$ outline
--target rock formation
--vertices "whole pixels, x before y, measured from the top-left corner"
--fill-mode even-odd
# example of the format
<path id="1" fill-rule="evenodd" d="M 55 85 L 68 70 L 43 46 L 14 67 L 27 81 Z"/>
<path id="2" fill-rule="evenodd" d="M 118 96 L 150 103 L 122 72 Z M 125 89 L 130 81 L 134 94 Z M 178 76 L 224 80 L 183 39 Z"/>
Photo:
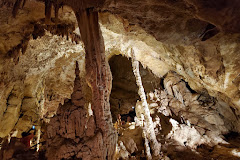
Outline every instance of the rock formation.
<path id="1" fill-rule="evenodd" d="M 239 159 L 238 139 L 239 127 L 240 89 L 239 40 L 240 18 L 239 11 L 240 3 L 236 0 L 220 1 L 210 0 L 206 1 L 198 0 L 142 0 L 136 1 L 114 0 L 30 0 L 1 0 L 0 5 L 0 141 L 1 146 L 0 159 L 8 159 L 12 158 L 25 159 L 26 155 L 34 159 L 126 159 L 157 158 L 160 152 L 163 159 Z M 19 151 L 21 133 L 30 129 L 34 124 L 39 135 L 32 140 L 32 147 L 40 147 L 39 153 L 33 150 L 25 151 Z M 135 79 L 131 66 L 132 57 L 141 64 L 138 76 L 142 76 L 142 85 Z M 152 123 L 142 121 L 142 114 L 149 110 L 148 119 L 152 119 Z M 148 129 L 150 124 L 151 132 L 155 134 L 156 143 L 152 143 L 154 139 L 144 132 Z M 137 85 L 144 88 L 146 96 L 142 93 L 139 98 Z M 156 150 L 152 145 L 158 143 L 160 143 Z M 135 59 L 131 54 L 134 49 Z"/>
<path id="2" fill-rule="evenodd" d="M 144 121 L 143 133 L 144 135 L 146 147 L 148 160 L 149 159 L 153 159 L 152 158 L 148 144 L 148 138 L 151 142 L 151 151 L 153 152 L 153 156 L 154 156 L 159 159 L 160 158 L 162 158 L 161 151 L 161 144 L 157 141 L 153 124 L 152 118 L 150 114 L 149 107 L 147 103 L 146 96 L 142 82 L 140 73 L 139 68 L 139 63 L 136 59 L 134 51 L 132 51 L 132 62 L 133 72 L 136 78 L 136 81 L 138 88 L 139 86 L 138 93 L 142 102 L 140 110 L 142 110 L 141 117 L 138 118 L 142 118 L 142 121 Z"/>
<path id="3" fill-rule="evenodd" d="M 88 110 L 88 106 L 86 106 L 86 100 L 84 92 L 84 81 L 81 81 L 79 75 L 79 68 L 77 63 L 75 71 L 76 75 L 73 92 L 70 99 L 65 99 L 64 105 L 60 105 L 57 112 L 57 115 L 51 118 L 50 122 L 47 128 L 47 148 L 46 157 L 49 159 L 60 159 L 64 158 L 67 159 L 71 158 L 84 159 L 106 159 L 108 157 L 112 159 L 114 152 L 108 149 L 107 151 L 104 149 L 112 147 L 110 146 L 115 143 L 114 134 L 113 130 L 109 129 L 112 133 L 107 137 L 111 137 L 109 141 L 104 136 L 105 133 L 101 131 L 98 125 L 97 121 L 99 121 L 97 114 L 92 114 Z M 90 110 L 95 106 L 91 105 Z M 109 146 L 111 147 L 105 147 L 105 145 Z"/>

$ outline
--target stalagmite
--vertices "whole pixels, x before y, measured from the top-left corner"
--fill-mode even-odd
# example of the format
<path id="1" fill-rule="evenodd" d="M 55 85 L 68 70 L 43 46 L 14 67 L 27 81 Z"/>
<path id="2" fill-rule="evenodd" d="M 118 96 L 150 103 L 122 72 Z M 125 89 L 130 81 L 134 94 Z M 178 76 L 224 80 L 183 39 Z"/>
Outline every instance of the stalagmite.
<path id="1" fill-rule="evenodd" d="M 37 130 L 37 141 L 36 139 L 37 147 L 37 151 L 39 151 L 39 145 L 41 133 L 41 129 L 40 126 Z"/>
<path id="2" fill-rule="evenodd" d="M 145 142 L 144 142 L 146 153 L 147 159 L 149 160 L 153 159 L 152 158 L 150 150 L 148 138 L 146 134 L 146 128 L 147 130 L 146 125 L 143 125 L 143 137 Z M 142 121 L 144 118 L 143 113 L 142 115 L 141 113 Z"/>
<path id="3" fill-rule="evenodd" d="M 21 6 L 23 0 L 16 0 L 15 5 L 14 3 L 13 12 L 12 10 L 13 17 L 16 17 L 18 10 Z M 25 1 L 24 0 L 22 7 L 25 5 Z"/>
<path id="4" fill-rule="evenodd" d="M 154 156 L 158 157 L 160 153 L 161 148 L 161 144 L 157 141 L 154 129 L 152 118 L 150 114 L 150 113 L 147 102 L 146 97 L 142 83 L 141 77 L 139 69 L 139 63 L 136 59 L 134 51 L 132 49 L 132 62 L 133 72 L 136 78 L 136 82 L 138 87 L 139 87 L 138 93 L 141 99 L 142 103 L 144 118 L 145 120 L 144 125 L 148 127 L 144 127 L 146 132 L 147 136 L 152 144 L 151 143 L 151 148 Z"/>

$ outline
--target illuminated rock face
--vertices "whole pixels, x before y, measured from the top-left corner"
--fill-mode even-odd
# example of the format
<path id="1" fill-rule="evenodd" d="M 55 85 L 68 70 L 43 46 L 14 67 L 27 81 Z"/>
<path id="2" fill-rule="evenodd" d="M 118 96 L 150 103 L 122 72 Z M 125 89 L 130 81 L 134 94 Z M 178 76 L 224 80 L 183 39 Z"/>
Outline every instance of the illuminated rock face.
<path id="1" fill-rule="evenodd" d="M 165 107 L 173 110 L 174 114 L 187 118 L 190 124 L 200 126 L 212 131 L 204 133 L 202 129 L 195 128 L 201 134 L 206 134 L 211 138 L 202 141 L 215 141 L 213 137 L 232 131 L 239 132 L 240 86 L 239 21 L 239 16 L 238 12 L 239 4 L 237 0 L 226 1 L 218 1 L 210 0 L 206 2 L 194 0 L 174 1 L 168 1 L 141 0 L 137 2 L 133 1 L 117 1 L 107 0 L 96 3 L 92 1 L 84 2 L 83 8 L 95 7 L 100 11 L 108 11 L 98 14 L 105 47 L 105 54 L 108 60 L 114 55 L 122 54 L 130 59 L 131 48 L 135 52 L 136 58 L 143 66 L 148 68 L 158 77 L 166 77 L 164 81 L 167 92 L 161 96 L 175 97 Z M 93 118 L 89 120 L 83 118 L 83 124 L 93 123 L 97 128 L 106 124 L 111 126 L 111 118 L 105 121 L 101 113 L 91 99 L 90 87 L 95 96 L 101 99 L 105 96 L 106 104 L 99 104 L 106 107 L 112 84 L 102 85 L 106 88 L 106 93 L 99 92 L 99 96 L 96 91 L 102 89 L 93 87 L 95 76 L 88 71 L 95 69 L 98 65 L 92 65 L 96 60 L 98 64 L 104 61 L 99 58 L 92 59 L 85 55 L 82 39 L 90 52 L 96 43 L 88 39 L 89 34 L 80 36 L 79 29 L 80 15 L 79 4 L 73 5 L 72 1 L 60 1 L 73 8 L 64 7 L 60 9 L 56 19 L 55 15 L 51 18 L 48 10 L 44 21 L 44 3 L 37 1 L 27 1 L 23 9 L 19 9 L 15 19 L 11 16 L 14 0 L 2 0 L 0 5 L 0 86 L 0 137 L 5 137 L 17 129 L 18 133 L 14 132 L 14 136 L 20 137 L 22 131 L 26 131 L 34 124 L 41 128 L 42 122 L 54 121 L 52 118 L 58 110 L 63 113 L 58 103 L 70 107 L 70 102 L 63 103 L 67 97 L 72 103 L 74 95 L 75 62 L 78 61 L 81 72 L 80 75 L 81 79 L 87 78 L 90 88 L 86 89 L 88 99 L 84 106 L 73 114 L 73 119 L 79 116 L 88 115 L 88 105 L 90 101 L 94 112 L 99 114 L 100 120 L 96 122 Z M 90 136 L 95 129 L 86 130 L 77 127 L 79 137 Z M 194 104 L 198 94 L 208 93 L 208 96 L 201 99 L 202 105 Z M 189 93 L 179 79 L 183 79 L 196 94 Z M 109 69 L 103 67 L 102 71 L 106 71 L 107 81 L 111 81 Z M 176 126 L 176 131 L 179 135 L 188 131 L 187 125 L 181 132 Z M 74 140 L 73 127 L 69 127 L 69 136 Z M 188 140 L 187 144 L 194 148 L 198 144 Z M 102 136 L 98 134 L 97 143 L 101 141 Z M 105 136 L 111 133 L 113 129 L 109 129 Z M 42 131 L 46 133 L 46 128 L 42 126 Z M 134 95 L 132 99 L 136 100 L 138 96 Z M 179 75 L 171 74 L 173 70 Z M 97 70 L 98 76 L 103 77 Z M 180 138 L 173 134 L 172 137 Z M 62 156 L 67 158 L 67 153 Z M 87 156 L 78 154 L 79 157 Z M 131 100 L 130 105 L 135 104 Z M 108 112 L 106 116 L 110 116 L 109 110 Z M 88 85 L 81 82 L 85 87 Z M 104 49 L 100 48 L 102 54 Z M 180 85 L 175 85 L 178 81 Z M 49 137 L 49 142 L 53 141 Z M 80 29 L 82 33 L 84 28 Z M 53 22 L 57 22 L 56 26 Z M 55 128 L 54 132 L 58 132 Z"/>

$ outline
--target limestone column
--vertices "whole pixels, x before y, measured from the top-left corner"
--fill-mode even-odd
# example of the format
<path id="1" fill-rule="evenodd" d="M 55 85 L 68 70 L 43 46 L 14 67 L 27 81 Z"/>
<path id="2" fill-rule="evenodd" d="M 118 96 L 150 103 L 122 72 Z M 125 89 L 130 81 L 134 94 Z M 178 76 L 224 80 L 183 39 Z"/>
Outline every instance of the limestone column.
<path id="1" fill-rule="evenodd" d="M 109 98 L 111 90 L 112 84 L 112 77 L 109 65 L 106 59 L 105 54 L 105 50 L 104 43 L 100 28 L 98 21 L 98 12 L 94 11 L 91 9 L 86 9 L 84 10 L 80 10 L 75 12 L 78 22 L 82 39 L 85 46 L 85 53 L 86 51 L 85 59 L 86 81 L 92 91 L 92 108 L 95 119 L 97 129 L 95 130 L 101 133 L 103 137 L 103 148 L 102 152 L 103 159 L 112 159 L 115 152 L 116 138 L 116 134 L 113 127 L 111 114 L 110 109 Z"/>

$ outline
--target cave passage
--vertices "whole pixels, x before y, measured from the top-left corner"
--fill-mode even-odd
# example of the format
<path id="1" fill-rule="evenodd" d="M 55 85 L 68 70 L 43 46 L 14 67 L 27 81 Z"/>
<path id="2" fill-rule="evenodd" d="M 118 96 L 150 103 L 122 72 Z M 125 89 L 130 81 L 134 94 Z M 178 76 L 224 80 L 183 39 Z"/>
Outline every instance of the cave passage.
<path id="1" fill-rule="evenodd" d="M 133 73 L 132 68 L 131 60 L 126 57 L 120 55 L 116 55 L 112 57 L 111 57 L 109 61 L 109 63 L 112 74 L 113 79 L 112 84 L 112 89 L 110 97 L 110 103 L 113 122 L 116 122 L 117 119 L 120 114 L 121 116 L 122 121 L 126 122 L 128 118 L 126 117 L 129 117 L 130 122 L 133 122 L 136 115 L 135 111 L 135 107 L 137 100 L 141 100 L 138 94 L 138 88 L 136 84 L 136 79 Z M 146 92 L 147 93 L 151 91 L 154 91 L 155 88 L 160 88 L 160 83 L 161 79 L 156 77 L 150 70 L 146 69 L 141 65 L 140 66 L 140 71 L 143 82 L 143 85 Z"/>

